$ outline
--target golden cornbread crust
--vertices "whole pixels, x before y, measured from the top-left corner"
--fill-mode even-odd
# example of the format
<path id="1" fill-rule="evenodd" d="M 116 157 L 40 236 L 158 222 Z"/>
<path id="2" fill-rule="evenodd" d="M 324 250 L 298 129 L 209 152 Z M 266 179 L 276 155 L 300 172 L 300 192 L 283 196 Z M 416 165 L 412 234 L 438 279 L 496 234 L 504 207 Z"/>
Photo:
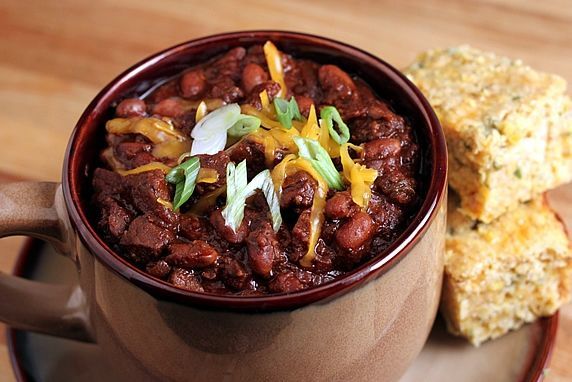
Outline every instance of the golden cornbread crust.
<path id="1" fill-rule="evenodd" d="M 429 100 L 438 115 L 446 135 L 449 153 L 449 181 L 452 188 L 458 192 L 461 198 L 461 210 L 469 216 L 487 223 L 523 202 L 572 179 L 572 103 L 566 93 L 566 81 L 558 76 L 536 71 L 520 62 L 465 46 L 455 48 L 429 51 L 422 54 L 404 72 L 416 84 Z"/>
<path id="2" fill-rule="evenodd" d="M 445 272 L 441 309 L 449 330 L 453 333 L 465 337 L 477 346 L 487 339 L 493 339 L 534 320 L 538 317 L 550 315 L 570 299 L 572 276 L 572 255 L 564 226 L 548 205 L 544 197 L 540 196 L 529 202 L 521 205 L 489 224 L 474 221 L 461 214 L 453 196 L 449 205 L 448 230 L 446 241 Z"/>

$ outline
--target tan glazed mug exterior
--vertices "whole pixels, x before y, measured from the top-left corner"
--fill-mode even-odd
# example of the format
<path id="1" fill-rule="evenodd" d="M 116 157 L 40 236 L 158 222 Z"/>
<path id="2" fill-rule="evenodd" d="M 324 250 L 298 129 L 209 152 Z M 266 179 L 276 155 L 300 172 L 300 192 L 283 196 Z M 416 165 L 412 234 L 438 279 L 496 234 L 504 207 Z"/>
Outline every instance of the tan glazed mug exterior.
<path id="1" fill-rule="evenodd" d="M 447 161 L 445 142 L 439 123 L 425 98 L 402 74 L 381 60 L 356 48 L 321 37 L 289 32 L 258 31 L 223 34 L 191 41 L 166 50 L 139 63 L 122 74 L 103 89 L 86 109 L 72 134 L 64 163 L 62 183 L 16 183 L 0 185 L 0 236 L 27 235 L 44 239 L 75 264 L 78 274 L 78 285 L 50 285 L 0 274 L 0 320 L 16 328 L 97 343 L 125 381 L 396 381 L 423 347 L 435 317 L 441 289 L 444 247 Z M 189 292 L 147 275 L 118 256 L 99 238 L 89 219 L 90 178 L 104 141 L 104 123 L 112 114 L 114 102 L 127 95 L 141 94 L 161 80 L 232 47 L 264 43 L 270 39 L 282 50 L 297 56 L 335 64 L 361 77 L 415 127 L 423 154 L 425 200 L 407 229 L 384 253 L 337 280 L 311 289 L 289 294 L 252 297 L 238 297 Z"/>

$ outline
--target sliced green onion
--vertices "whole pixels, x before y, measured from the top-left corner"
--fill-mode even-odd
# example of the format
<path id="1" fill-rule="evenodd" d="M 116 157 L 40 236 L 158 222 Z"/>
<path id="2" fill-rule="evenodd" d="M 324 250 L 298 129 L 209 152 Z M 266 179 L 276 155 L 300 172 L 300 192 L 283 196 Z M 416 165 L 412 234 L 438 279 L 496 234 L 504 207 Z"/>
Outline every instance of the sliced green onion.
<path id="1" fill-rule="evenodd" d="M 278 196 L 275 190 L 270 171 L 266 169 L 255 176 L 249 184 L 248 186 L 253 190 L 258 189 L 262 190 L 270 210 L 271 215 L 273 224 L 273 228 L 276 233 L 282 224 L 282 220 L 280 212 L 280 205 L 279 201 Z"/>
<path id="2" fill-rule="evenodd" d="M 225 149 L 227 138 L 227 130 L 233 126 L 240 118 L 241 114 L 240 106 L 236 103 L 223 106 L 213 111 L 205 116 L 196 124 L 191 133 L 191 136 L 194 140 L 191 149 L 191 155 L 206 154 L 214 154 Z"/>
<path id="3" fill-rule="evenodd" d="M 227 225 L 235 232 L 236 232 L 244 217 L 244 210 L 246 199 L 250 196 L 246 194 L 247 178 L 246 160 L 242 160 L 237 167 L 233 162 L 228 163 L 226 171 L 227 188 L 226 193 L 226 206 L 222 211 L 222 215 Z"/>
<path id="4" fill-rule="evenodd" d="M 294 97 L 291 97 L 289 102 L 281 98 L 277 97 L 273 101 L 277 117 L 277 119 L 284 128 L 289 129 L 292 127 L 292 120 L 303 120 L 297 103 Z"/>
<path id="5" fill-rule="evenodd" d="M 175 185 L 175 193 L 173 201 L 173 208 L 177 210 L 186 202 L 189 200 L 195 188 L 197 178 L 200 168 L 200 162 L 198 157 L 191 157 L 191 158 L 171 170 L 166 176 L 166 181 Z"/>
<path id="6" fill-rule="evenodd" d="M 250 133 L 254 131 L 260 127 L 261 121 L 260 119 L 254 116 L 245 115 L 241 114 L 240 117 L 241 117 L 228 131 L 228 135 L 234 137 L 241 137 Z"/>
<path id="7" fill-rule="evenodd" d="M 325 124 L 329 131 L 330 135 L 335 142 L 339 144 L 344 144 L 348 142 L 350 137 L 349 129 L 342 119 L 337 109 L 333 106 L 326 106 L 321 109 L 320 113 L 320 117 L 323 123 Z M 338 133 L 334 127 L 334 122 L 336 123 L 341 135 Z"/>
<path id="8" fill-rule="evenodd" d="M 253 195 L 257 189 L 261 189 L 269 206 L 273 223 L 273 229 L 277 232 L 283 222 L 280 213 L 280 207 L 277 195 L 275 191 L 270 172 L 269 170 L 265 170 L 255 176 L 250 183 L 247 184 L 246 160 L 244 160 L 236 166 L 232 162 L 227 165 L 227 198 L 226 205 L 222 212 L 225 222 L 235 233 L 241 224 L 244 217 L 244 210 L 246 203 L 246 199 Z"/>
<path id="9" fill-rule="evenodd" d="M 253 131 L 260 126 L 260 120 L 256 117 L 241 114 L 241 110 L 239 104 L 233 103 L 222 107 L 215 110 L 205 116 L 196 124 L 191 133 L 193 139 L 190 155 L 207 154 L 213 155 L 220 151 L 224 150 L 227 143 L 227 134 L 236 137 L 240 137 Z"/>
<path id="10" fill-rule="evenodd" d="M 344 189 L 344 185 L 342 177 L 335 167 L 327 151 L 315 140 L 297 136 L 292 138 L 298 147 L 300 157 L 309 161 L 317 172 L 321 175 L 328 184 L 329 187 L 338 190 Z"/>

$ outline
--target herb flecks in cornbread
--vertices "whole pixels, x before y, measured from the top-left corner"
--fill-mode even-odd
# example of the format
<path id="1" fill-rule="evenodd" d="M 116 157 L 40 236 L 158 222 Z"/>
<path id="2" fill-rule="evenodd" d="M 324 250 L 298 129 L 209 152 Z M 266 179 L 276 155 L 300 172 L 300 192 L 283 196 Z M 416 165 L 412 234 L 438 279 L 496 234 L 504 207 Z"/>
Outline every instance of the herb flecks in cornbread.
<path id="1" fill-rule="evenodd" d="M 449 204 L 448 231 L 446 243 L 445 274 L 441 310 L 452 333 L 466 337 L 476 346 L 488 339 L 496 338 L 539 317 L 553 314 L 561 305 L 569 300 L 572 278 L 572 256 L 564 227 L 541 196 L 532 201 L 521 205 L 489 224 L 479 223 L 461 214 L 453 201 Z"/>
<path id="2" fill-rule="evenodd" d="M 561 77 L 536 71 L 520 62 L 465 46 L 457 48 L 434 50 L 421 54 L 405 72 L 426 96 L 434 108 L 443 126 L 446 135 L 450 157 L 450 186 L 460 194 L 462 211 L 473 218 L 486 222 L 490 222 L 518 204 L 572 179 L 572 108 L 570 99 L 566 94 L 566 81 Z"/>

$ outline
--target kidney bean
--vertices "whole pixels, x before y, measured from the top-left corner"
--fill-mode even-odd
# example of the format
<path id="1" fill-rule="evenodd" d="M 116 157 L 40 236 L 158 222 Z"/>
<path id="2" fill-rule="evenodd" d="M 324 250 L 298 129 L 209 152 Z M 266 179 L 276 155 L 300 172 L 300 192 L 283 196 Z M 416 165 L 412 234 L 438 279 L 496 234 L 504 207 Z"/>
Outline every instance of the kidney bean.
<path id="1" fill-rule="evenodd" d="M 169 255 L 164 259 L 168 264 L 188 269 L 203 268 L 207 267 L 215 263 L 219 255 L 218 251 L 205 241 L 201 240 L 196 240 L 190 243 L 181 243 L 171 244 L 168 248 Z"/>
<path id="2" fill-rule="evenodd" d="M 335 92 L 338 98 L 345 98 L 355 92 L 356 86 L 354 82 L 348 74 L 337 66 L 333 65 L 322 65 L 318 71 L 318 75 L 320 83 L 327 92 Z"/>
<path id="3" fill-rule="evenodd" d="M 129 98 L 120 102 L 116 108 L 116 116 L 126 118 L 133 117 L 142 117 L 146 115 L 146 105 L 144 101 L 140 99 L 136 98 Z"/>
<path id="4" fill-rule="evenodd" d="M 396 156 L 400 153 L 401 149 L 401 143 L 399 139 L 391 138 L 382 138 L 367 142 L 363 144 L 363 157 L 366 161 L 369 160 L 383 159 L 392 156 Z"/>
<path id="5" fill-rule="evenodd" d="M 360 211 L 354 215 L 341 225 L 336 232 L 335 237 L 336 242 L 339 247 L 345 250 L 353 251 L 357 250 L 373 238 L 375 231 L 374 223 L 371 217 L 366 213 Z"/>
<path id="6" fill-rule="evenodd" d="M 186 98 L 196 99 L 200 97 L 205 91 L 208 85 L 203 71 L 200 69 L 192 70 L 187 72 L 182 75 L 179 83 L 180 91 L 181 95 Z"/>
<path id="7" fill-rule="evenodd" d="M 270 223 L 266 222 L 266 224 L 262 224 L 254 231 L 249 234 L 247 241 L 248 262 L 253 272 L 258 275 L 264 277 L 269 277 L 271 273 L 274 261 L 279 255 L 279 244 L 275 234 Z"/>
<path id="8" fill-rule="evenodd" d="M 259 65 L 252 63 L 248 63 L 244 68 L 242 74 L 242 83 L 246 93 L 250 93 L 254 87 L 268 80 L 269 77 L 266 71 Z"/>

